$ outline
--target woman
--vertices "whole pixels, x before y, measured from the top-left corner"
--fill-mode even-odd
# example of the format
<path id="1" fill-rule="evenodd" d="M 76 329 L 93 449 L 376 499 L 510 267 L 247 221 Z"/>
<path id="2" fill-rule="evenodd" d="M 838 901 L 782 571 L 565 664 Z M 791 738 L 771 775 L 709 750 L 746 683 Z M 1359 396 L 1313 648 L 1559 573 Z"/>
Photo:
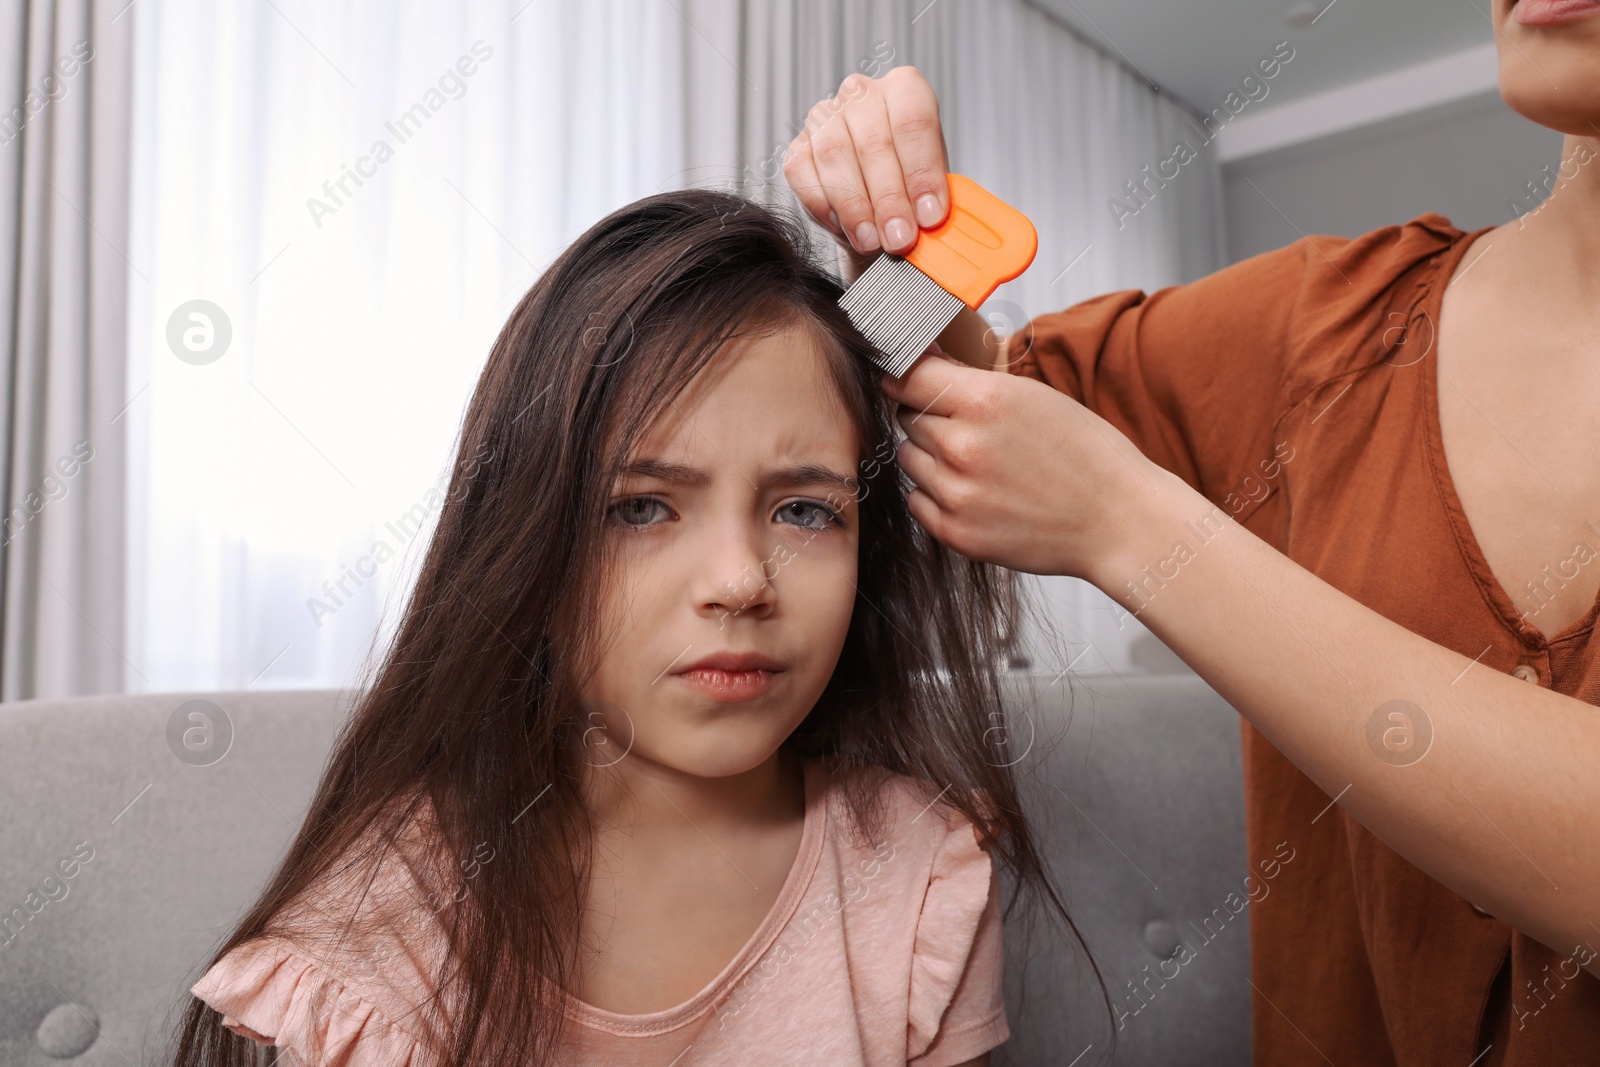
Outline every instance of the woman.
<path id="1" fill-rule="evenodd" d="M 1272 904 L 1252 913 L 1255 1056 L 1258 1064 L 1540 1065 L 1591 1061 L 1600 1040 L 1600 658 L 1594 636 L 1600 572 L 1600 419 L 1600 166 L 1585 166 L 1600 150 L 1600 1 L 1493 0 L 1502 95 L 1518 113 L 1566 134 L 1561 188 L 1534 216 L 1468 235 L 1434 213 L 1354 239 L 1308 239 L 1154 295 L 1122 291 L 1038 319 L 1002 343 L 967 311 L 939 339 L 961 362 L 925 357 L 892 391 L 903 406 L 901 464 L 918 484 L 911 511 L 943 543 L 977 560 L 1086 579 L 1124 604 L 1242 713 L 1250 861 L 1287 839 L 1300 854 Z M 876 82 L 852 77 L 790 147 L 784 174 L 807 210 L 849 247 L 852 276 L 880 249 L 903 253 L 947 209 L 946 164 L 934 93 L 912 68 L 897 68 Z"/>

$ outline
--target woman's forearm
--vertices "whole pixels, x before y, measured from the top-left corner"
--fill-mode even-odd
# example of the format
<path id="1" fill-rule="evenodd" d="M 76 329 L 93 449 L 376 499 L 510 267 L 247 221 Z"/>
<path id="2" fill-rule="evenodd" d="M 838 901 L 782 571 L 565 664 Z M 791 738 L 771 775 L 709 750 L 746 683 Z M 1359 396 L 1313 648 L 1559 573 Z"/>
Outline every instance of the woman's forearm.
<path id="1" fill-rule="evenodd" d="M 1176 476 L 1158 468 L 1146 522 L 1090 577 L 1094 584 L 1123 604 L 1344 809 L 1410 862 L 1496 917 L 1566 955 L 1580 942 L 1600 947 L 1600 708 L 1517 679 L 1422 638 L 1344 594 L 1262 541 Z M 1600 961 L 1591 959 L 1586 969 L 1600 977 Z"/>

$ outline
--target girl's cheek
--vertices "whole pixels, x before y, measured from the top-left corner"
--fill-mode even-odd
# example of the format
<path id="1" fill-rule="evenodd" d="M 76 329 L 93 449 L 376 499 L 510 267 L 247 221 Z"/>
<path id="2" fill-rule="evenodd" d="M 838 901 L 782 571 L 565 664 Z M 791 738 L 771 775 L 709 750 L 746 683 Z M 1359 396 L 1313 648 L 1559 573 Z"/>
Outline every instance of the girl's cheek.
<path id="1" fill-rule="evenodd" d="M 773 553 L 774 562 L 782 558 L 784 569 L 801 570 L 822 580 L 831 575 L 846 579 L 853 579 L 857 568 L 858 540 L 852 528 L 820 531 L 804 531 L 796 538 Z"/>
<path id="2" fill-rule="evenodd" d="M 847 616 L 855 598 L 858 575 L 857 549 L 853 539 L 840 538 L 838 544 L 831 544 L 825 549 L 807 556 L 804 552 L 799 554 L 789 568 L 798 580 L 789 584 L 790 588 L 800 592 L 816 608 L 834 607 Z"/>

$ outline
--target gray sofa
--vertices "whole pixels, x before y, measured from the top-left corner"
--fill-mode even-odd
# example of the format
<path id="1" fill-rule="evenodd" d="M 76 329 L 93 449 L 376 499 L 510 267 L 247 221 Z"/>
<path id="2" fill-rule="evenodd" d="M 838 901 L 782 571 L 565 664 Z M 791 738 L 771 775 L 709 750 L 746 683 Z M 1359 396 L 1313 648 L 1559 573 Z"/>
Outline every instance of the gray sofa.
<path id="1" fill-rule="evenodd" d="M 208 955 L 254 894 L 294 834 L 350 697 L 333 690 L 114 696 L 0 705 L 0 1065 L 155 1065 Z M 1116 1064 L 1229 1065 L 1249 1062 L 1248 908 L 1234 917 L 1218 907 L 1246 874 L 1236 714 L 1196 676 L 1078 675 L 1062 678 L 1015 671 L 1009 696 L 1024 792 L 1047 855 L 1118 1004 Z M 1019 912 L 1007 925 L 1007 1003 L 1013 1034 L 993 1063 L 1080 1067 L 1104 1061 L 1114 1023 L 1078 953 L 1044 922 L 1029 936 Z M 1194 955 L 1181 965 L 1171 955 L 1181 937 Z"/>

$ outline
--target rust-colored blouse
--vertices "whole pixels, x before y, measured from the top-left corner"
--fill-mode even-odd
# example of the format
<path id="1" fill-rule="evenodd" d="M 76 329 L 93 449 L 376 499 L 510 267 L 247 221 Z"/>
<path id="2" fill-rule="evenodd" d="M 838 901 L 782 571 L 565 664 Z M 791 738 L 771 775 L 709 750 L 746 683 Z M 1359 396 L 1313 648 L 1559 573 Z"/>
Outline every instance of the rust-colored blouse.
<path id="1" fill-rule="evenodd" d="M 1600 602 L 1560 633 L 1546 635 L 1526 620 L 1493 575 L 1471 530 L 1446 466 L 1439 424 L 1434 346 L 1444 287 L 1473 236 L 1431 213 L 1354 239 L 1317 237 L 1241 262 L 1192 283 L 1155 292 L 1114 292 L 1035 319 L 1008 341 L 1009 368 L 1066 392 L 1114 424 L 1147 454 L 1293 560 L 1382 615 L 1485 666 L 1600 705 L 1600 644 L 1592 638 Z M 1242 729 L 1247 830 L 1251 867 L 1285 840 L 1301 855 L 1270 900 L 1251 910 L 1255 1064 L 1456 1067 L 1502 1062 L 1522 1067 L 1600 1062 L 1600 980 L 1578 969 L 1600 946 L 1600 933 L 1581 946 L 1544 946 L 1488 915 L 1405 860 L 1351 818 L 1246 722 Z M 1507 847 L 1506 864 L 1527 862 Z"/>

